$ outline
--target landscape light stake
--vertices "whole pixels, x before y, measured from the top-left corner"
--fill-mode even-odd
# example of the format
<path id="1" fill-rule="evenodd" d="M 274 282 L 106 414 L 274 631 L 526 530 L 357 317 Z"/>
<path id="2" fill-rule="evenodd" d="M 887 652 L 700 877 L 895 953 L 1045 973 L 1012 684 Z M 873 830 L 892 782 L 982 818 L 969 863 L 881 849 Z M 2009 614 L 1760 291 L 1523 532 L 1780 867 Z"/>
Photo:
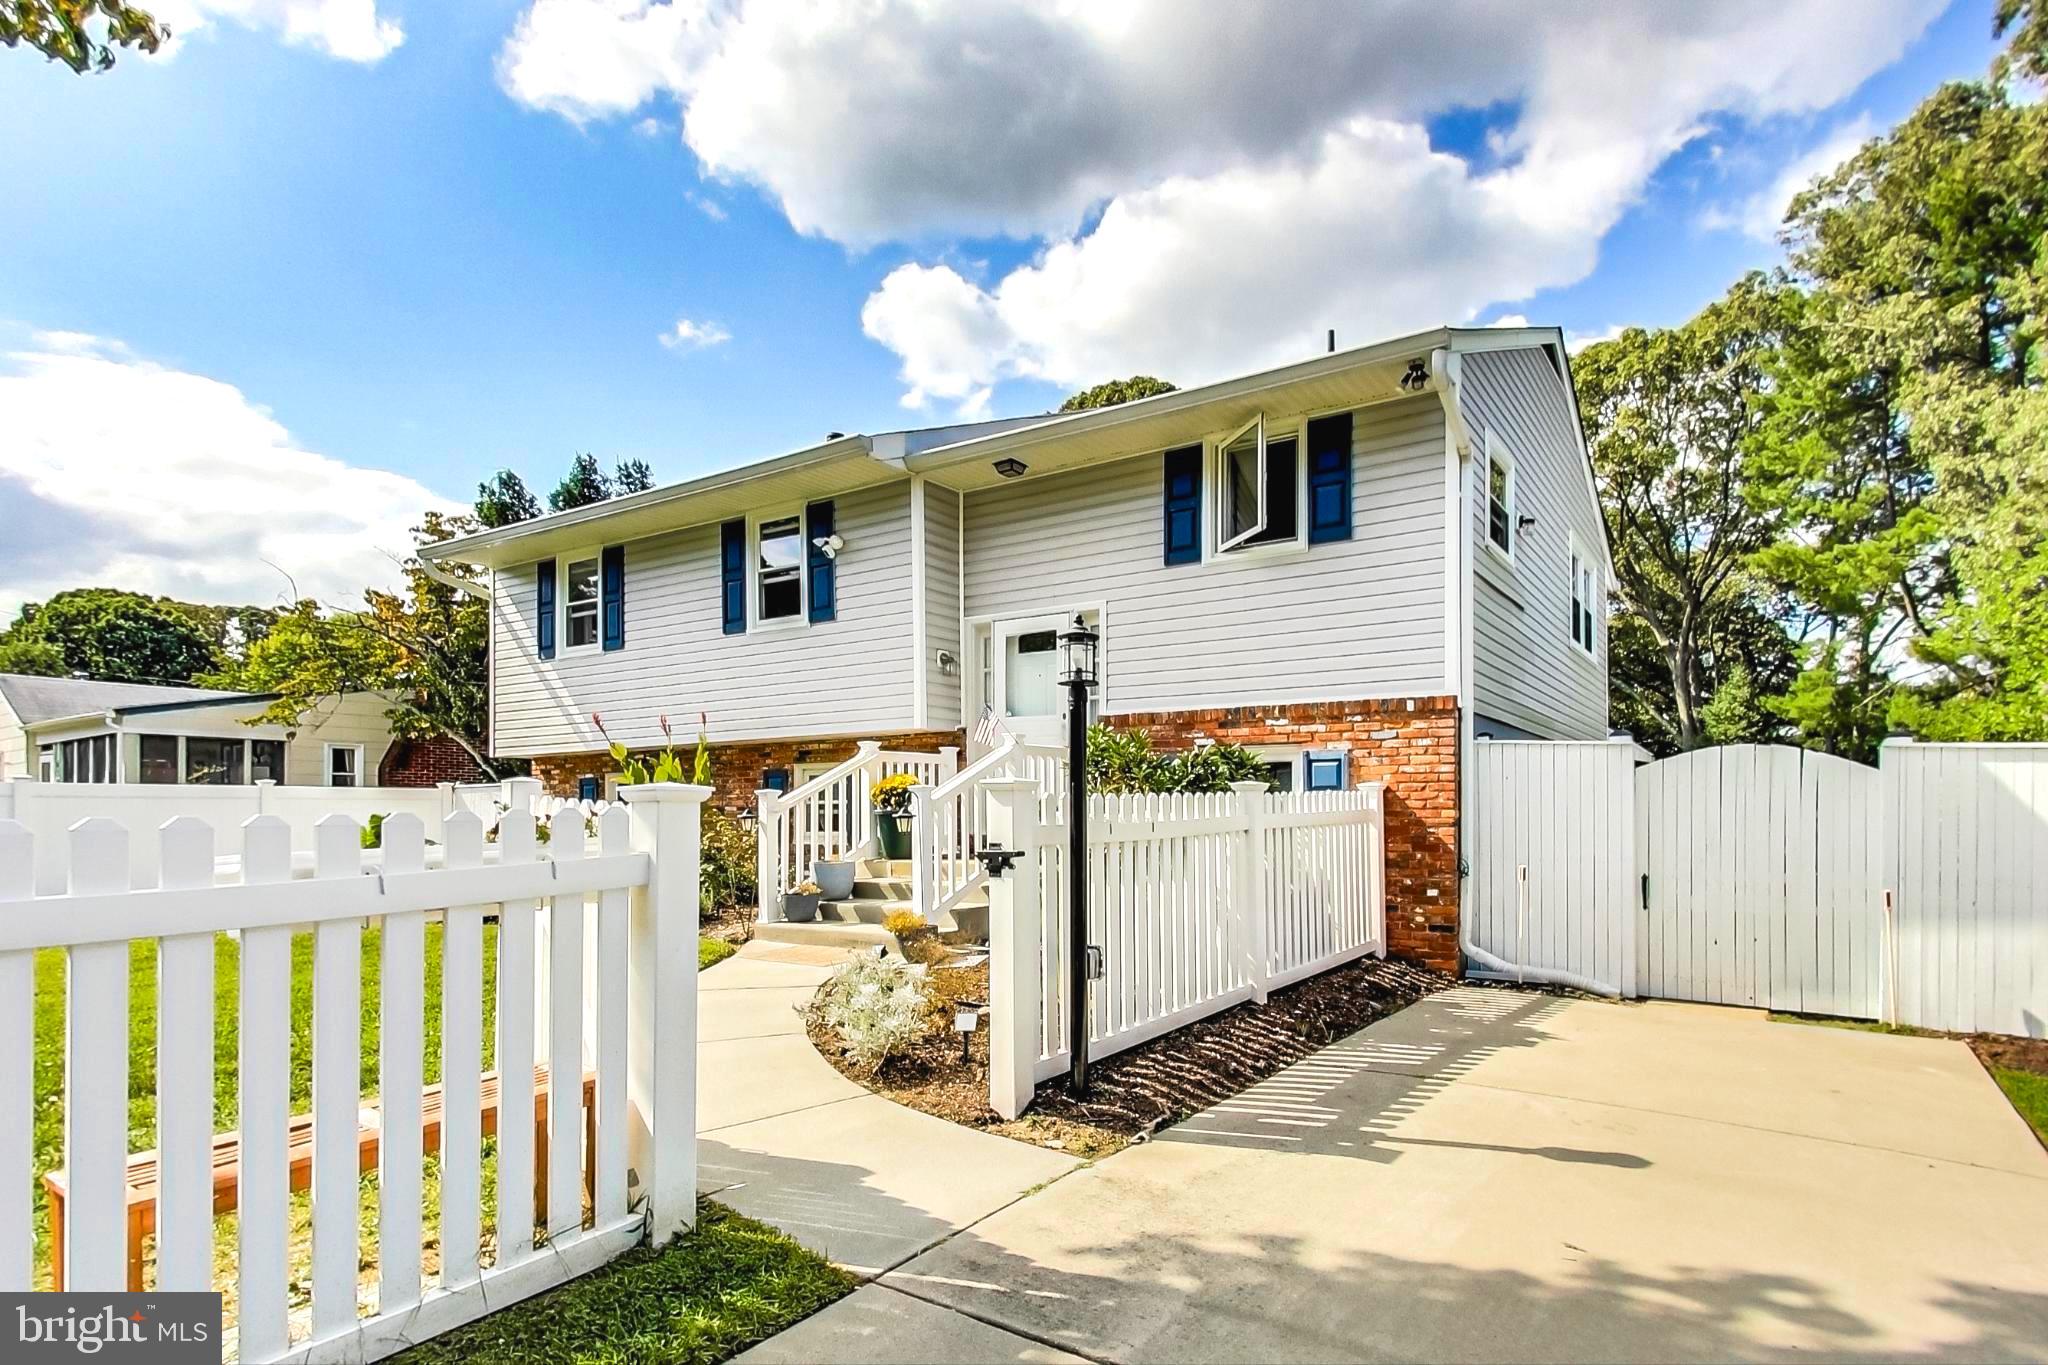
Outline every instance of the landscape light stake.
<path id="1" fill-rule="evenodd" d="M 1074 1097 L 1084 1097 L 1088 1082 L 1088 995 L 1096 954 L 1088 942 L 1087 871 L 1088 798 L 1087 765 L 1088 695 L 1098 679 L 1097 656 L 1099 637 L 1077 613 L 1070 628 L 1058 636 L 1062 657 L 1061 680 L 1068 690 L 1068 792 L 1067 796 L 1069 911 L 1068 1033 L 1071 1061 L 1069 1088 Z"/>

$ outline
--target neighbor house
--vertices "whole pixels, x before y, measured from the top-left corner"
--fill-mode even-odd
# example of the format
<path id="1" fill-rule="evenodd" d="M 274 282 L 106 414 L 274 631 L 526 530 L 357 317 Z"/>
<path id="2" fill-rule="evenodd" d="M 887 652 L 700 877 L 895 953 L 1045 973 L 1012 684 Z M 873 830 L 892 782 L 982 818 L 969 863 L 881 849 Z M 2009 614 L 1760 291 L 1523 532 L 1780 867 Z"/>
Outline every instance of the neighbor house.
<path id="1" fill-rule="evenodd" d="M 437 780 L 467 780 L 477 772 L 457 747 L 394 742 L 386 715 L 390 700 L 378 693 L 351 693 L 315 705 L 295 727 L 256 723 L 274 696 L 229 691 L 0 674 L 0 779 L 28 777 L 48 782 L 236 785 L 266 780 L 294 786 L 432 785 Z"/>
<path id="2" fill-rule="evenodd" d="M 1608 551 L 1561 334 L 1555 329 L 1438 329 L 1132 403 L 1072 414 L 831 439 L 790 455 L 427 547 L 431 560 L 476 568 L 492 604 L 491 730 L 496 754 L 526 758 L 556 793 L 600 795 L 613 768 L 598 727 L 636 750 L 659 744 L 662 715 L 687 739 L 704 712 L 718 748 L 718 801 L 747 809 L 757 788 L 789 788 L 848 756 L 862 738 L 913 751 L 976 744 L 985 707 L 1018 737 L 1052 739 L 1062 732 L 1054 634 L 1077 614 L 1101 631 L 1099 716 L 1176 748 L 1204 740 L 1239 742 L 1260 751 L 1276 784 L 1306 789 L 1384 779 L 1388 798 L 1390 940 L 1397 952 L 1455 962 L 1460 757 L 1473 737 L 1599 738 L 1607 734 L 1605 595 Z"/>

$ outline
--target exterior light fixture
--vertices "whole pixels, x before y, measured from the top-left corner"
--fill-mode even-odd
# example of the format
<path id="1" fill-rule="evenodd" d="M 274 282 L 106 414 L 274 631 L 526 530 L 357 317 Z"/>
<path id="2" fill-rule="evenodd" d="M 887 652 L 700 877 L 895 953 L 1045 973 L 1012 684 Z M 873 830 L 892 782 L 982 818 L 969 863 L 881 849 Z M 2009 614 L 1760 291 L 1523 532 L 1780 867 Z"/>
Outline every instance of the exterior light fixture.
<path id="1" fill-rule="evenodd" d="M 1100 635 L 1087 626 L 1083 617 L 1077 614 L 1069 628 L 1058 635 L 1057 640 L 1061 653 L 1061 684 L 1071 686 L 1093 687 L 1099 680 L 1097 656 Z"/>
<path id="2" fill-rule="evenodd" d="M 1069 918 L 1068 1037 L 1071 1054 L 1069 1089 L 1077 1098 L 1087 1094 L 1090 986 L 1100 949 L 1088 944 L 1088 825 L 1087 740 L 1090 691 L 1099 681 L 1098 657 L 1099 634 L 1077 613 L 1070 626 L 1056 637 L 1061 653 L 1061 682 L 1068 691 L 1068 769 L 1066 866 L 1069 880 Z"/>
<path id="3" fill-rule="evenodd" d="M 1420 393 L 1427 387 L 1429 380 L 1428 370 L 1423 360 L 1418 358 L 1410 361 L 1404 373 L 1398 382 L 1401 390 L 1410 393 Z"/>
<path id="4" fill-rule="evenodd" d="M 836 560 L 837 555 L 844 546 L 844 539 L 836 533 L 814 538 L 813 543 L 828 560 Z"/>
<path id="5" fill-rule="evenodd" d="M 1021 476 L 1026 472 L 1028 467 L 1024 462 L 1013 457 L 1006 457 L 994 462 L 993 467 L 998 474 L 1005 478 L 1013 479 Z"/>
<path id="6" fill-rule="evenodd" d="M 1525 530 L 1537 525 L 1537 520 L 1533 515 L 1523 514 L 1517 517 L 1517 525 L 1519 530 Z"/>

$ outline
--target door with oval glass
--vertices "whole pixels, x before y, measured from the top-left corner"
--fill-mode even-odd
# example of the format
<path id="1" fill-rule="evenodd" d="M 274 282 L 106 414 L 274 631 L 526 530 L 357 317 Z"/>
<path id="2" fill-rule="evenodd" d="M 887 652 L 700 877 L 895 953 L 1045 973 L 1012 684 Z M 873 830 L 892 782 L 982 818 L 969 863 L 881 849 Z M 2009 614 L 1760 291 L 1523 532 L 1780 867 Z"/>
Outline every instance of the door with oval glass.
<path id="1" fill-rule="evenodd" d="M 999 621 L 986 628 L 981 640 L 984 694 L 1004 730 L 1029 743 L 1065 744 L 1065 690 L 1060 681 L 1059 632 L 1071 622 L 1071 613 Z M 1091 720 L 1101 691 L 1099 684 L 1090 698 Z M 1084 612 L 1088 624 L 1099 629 L 1096 612 Z"/>

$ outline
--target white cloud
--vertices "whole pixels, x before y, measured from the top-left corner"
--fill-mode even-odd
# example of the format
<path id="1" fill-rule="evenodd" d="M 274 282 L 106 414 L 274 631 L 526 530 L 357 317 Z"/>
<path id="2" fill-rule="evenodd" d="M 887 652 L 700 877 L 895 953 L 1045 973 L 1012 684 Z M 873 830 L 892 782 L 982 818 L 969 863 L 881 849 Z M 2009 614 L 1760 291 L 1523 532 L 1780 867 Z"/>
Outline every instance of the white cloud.
<path id="1" fill-rule="evenodd" d="M 1565 342 L 1568 353 L 1575 355 L 1593 345 L 1617 339 L 1628 329 L 1629 324 L 1616 323 L 1596 332 L 1586 333 L 1567 330 L 1565 334 Z"/>
<path id="2" fill-rule="evenodd" d="M 67 587 L 101 585 L 217 603 L 273 603 L 288 598 L 292 588 L 330 603 L 357 602 L 365 585 L 389 586 L 399 579 L 396 561 L 412 548 L 408 530 L 426 509 L 448 505 L 426 487 L 400 474 L 358 467 L 301 448 L 276 418 L 229 383 L 139 359 L 123 345 L 74 333 L 39 333 L 26 348 L 0 357 L 0 410 L 7 413 L 8 440 L 0 441 L 0 522 L 16 529 L 0 541 L 0 614 Z"/>
<path id="3" fill-rule="evenodd" d="M 203 30 L 216 20 L 226 20 L 254 30 L 274 32 L 291 45 L 311 47 L 338 59 L 373 64 L 397 49 L 406 38 L 402 24 L 379 13 L 377 0 L 161 0 L 150 6 L 151 12 L 172 30 L 172 46 Z"/>
<path id="4" fill-rule="evenodd" d="M 1736 229 L 1760 241 L 1775 242 L 1791 200 L 1816 178 L 1835 169 L 1878 133 L 1873 121 L 1867 114 L 1861 114 L 1831 130 L 1818 142 L 1785 164 L 1769 185 L 1733 207 L 1714 207 L 1701 215 L 1700 227 L 1712 231 Z"/>
<path id="5" fill-rule="evenodd" d="M 726 221 L 728 214 L 723 205 L 707 196 L 691 191 L 685 191 L 685 199 L 708 218 L 720 222 Z"/>
<path id="6" fill-rule="evenodd" d="M 517 100 L 579 120 L 621 115 L 672 97 L 702 174 L 759 188 L 798 230 L 853 246 L 1005 234 L 1044 242 L 1038 257 L 993 281 L 929 259 L 897 268 L 866 303 L 863 327 L 900 356 L 907 402 L 962 401 L 1012 375 L 1076 384 L 1140 368 L 1185 382 L 1313 351 L 1326 326 L 1356 338 L 1471 316 L 1580 279 L 1595 266 L 1599 243 L 1667 158 L 1713 122 L 1825 110 L 1902 53 L 1943 0 L 1731 0 L 1682 6 L 1651 0 L 1586 5 L 1388 0 L 1366 11 L 1344 0 L 1247 7 L 1230 0 L 1012 0 L 954 7 L 935 0 L 822 0 L 805 6 L 729 0 L 533 0 L 500 53 L 500 83 Z M 1505 108 L 1478 165 L 1431 148 L 1425 120 L 1461 105 Z"/>
<path id="7" fill-rule="evenodd" d="M 1531 325 L 1530 320 L 1526 315 L 1515 313 L 1499 315 L 1484 325 L 1491 328 L 1525 328 Z"/>
<path id="8" fill-rule="evenodd" d="M 692 350 L 714 347 L 725 343 L 731 339 L 731 333 L 722 325 L 714 321 L 700 322 L 681 317 L 669 331 L 660 334 L 658 338 L 662 345 L 673 350 Z"/>

